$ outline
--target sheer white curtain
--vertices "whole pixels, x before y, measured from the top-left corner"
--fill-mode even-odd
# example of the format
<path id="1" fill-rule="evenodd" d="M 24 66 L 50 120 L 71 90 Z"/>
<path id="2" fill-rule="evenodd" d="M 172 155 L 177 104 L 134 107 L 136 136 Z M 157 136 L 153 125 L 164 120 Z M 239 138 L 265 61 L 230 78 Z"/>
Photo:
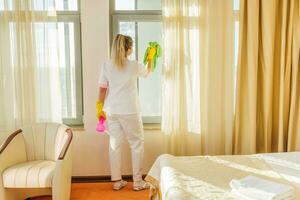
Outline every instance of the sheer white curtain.
<path id="1" fill-rule="evenodd" d="M 234 13 L 232 0 L 163 0 L 164 66 L 163 100 L 162 125 L 162 131 L 165 135 L 167 152 L 177 155 L 212 154 L 232 154 L 232 148 L 233 119 L 234 101 Z"/>
<path id="2" fill-rule="evenodd" d="M 47 121 L 50 122 L 60 122 L 62 118 L 61 111 L 61 101 L 58 47 L 57 20 L 55 9 L 55 0 L 0 0 L 0 131 L 16 128 L 24 124 Z"/>

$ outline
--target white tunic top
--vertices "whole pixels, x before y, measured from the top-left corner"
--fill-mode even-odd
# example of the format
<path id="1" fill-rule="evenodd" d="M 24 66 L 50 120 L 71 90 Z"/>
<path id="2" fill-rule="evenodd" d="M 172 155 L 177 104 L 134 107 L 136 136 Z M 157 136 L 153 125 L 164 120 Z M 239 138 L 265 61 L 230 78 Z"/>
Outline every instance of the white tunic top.
<path id="1" fill-rule="evenodd" d="M 123 69 L 119 69 L 113 65 L 112 61 L 108 61 L 103 63 L 99 80 L 99 86 L 101 87 L 108 88 L 106 98 L 104 104 L 104 111 L 108 114 L 138 114 L 141 112 L 138 94 L 137 83 L 138 77 L 147 77 L 148 71 L 146 67 L 136 61 L 131 61 L 127 60 Z"/>

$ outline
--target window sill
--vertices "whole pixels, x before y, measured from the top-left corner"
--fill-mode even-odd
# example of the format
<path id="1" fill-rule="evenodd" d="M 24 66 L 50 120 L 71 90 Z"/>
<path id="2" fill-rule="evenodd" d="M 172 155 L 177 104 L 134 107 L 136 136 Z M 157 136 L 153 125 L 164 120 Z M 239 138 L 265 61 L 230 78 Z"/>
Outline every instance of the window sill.
<path id="1" fill-rule="evenodd" d="M 144 131 L 145 130 L 161 130 L 161 124 L 153 124 L 145 123 L 147 124 L 143 124 Z M 85 129 L 83 125 L 81 127 L 81 125 L 79 126 L 70 126 L 70 128 L 71 128 L 73 132 L 80 132 L 85 131 Z"/>
<path id="2" fill-rule="evenodd" d="M 144 126 L 144 130 L 161 130 L 161 124 L 152 124 L 146 123 L 142 126 Z"/>

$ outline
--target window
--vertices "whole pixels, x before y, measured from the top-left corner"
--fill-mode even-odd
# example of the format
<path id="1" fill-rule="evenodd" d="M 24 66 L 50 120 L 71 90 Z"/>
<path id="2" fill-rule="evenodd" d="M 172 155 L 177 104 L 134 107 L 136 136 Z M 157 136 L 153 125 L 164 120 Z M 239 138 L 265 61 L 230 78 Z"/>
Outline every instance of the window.
<path id="1" fill-rule="evenodd" d="M 59 66 L 61 99 L 61 108 L 63 120 L 64 123 L 70 125 L 82 125 L 83 108 L 82 104 L 82 88 L 81 55 L 80 15 L 79 0 L 55 0 L 55 4 L 51 1 L 32 0 L 32 6 L 31 11 L 38 12 L 56 10 L 58 23 L 52 21 L 51 13 L 47 15 L 50 17 L 45 17 L 46 23 L 37 21 L 33 22 L 33 28 L 35 36 L 35 42 L 38 66 L 37 73 L 43 70 L 46 70 L 44 60 L 45 51 L 49 50 L 47 53 L 55 66 Z M 16 1 L 4 1 L 0 0 L 0 11 L 6 10 L 13 13 Z M 15 23 L 12 17 L 9 23 L 9 30 L 11 33 L 16 32 Z M 11 35 L 11 46 L 15 49 L 16 41 L 12 33 Z M 54 54 L 59 56 L 59 62 L 55 63 L 58 59 L 51 59 Z M 43 77 L 39 77 L 39 83 L 43 84 Z M 42 88 L 38 98 L 44 95 Z M 11 53 L 12 66 L 14 61 L 13 54 Z M 22 0 L 18 6 L 22 7 Z"/>
<path id="2" fill-rule="evenodd" d="M 142 62 L 144 51 L 147 45 L 147 42 L 154 40 L 161 42 L 162 30 L 162 25 L 161 21 L 162 15 L 162 11 L 161 0 L 113 0 L 111 3 L 111 39 L 118 33 L 126 34 L 132 37 L 134 41 L 134 47 L 131 59 L 136 59 L 140 62 Z M 142 107 L 143 123 L 160 123 L 161 119 L 161 101 L 162 81 L 161 76 L 162 60 L 160 59 L 158 64 L 158 68 L 155 72 L 149 79 L 145 80 L 142 79 L 138 80 L 139 92 Z M 233 0 L 232 8 L 234 12 L 234 71 L 235 75 L 233 76 L 237 77 L 237 70 L 239 38 L 239 8 L 240 0 Z M 236 93 L 236 88 L 234 91 L 234 96 Z M 236 77 L 234 85 L 236 85 Z"/>
<path id="3" fill-rule="evenodd" d="M 72 125 L 82 125 L 83 107 L 82 85 L 81 46 L 81 38 L 80 21 L 79 0 L 56 0 L 57 4 L 56 5 L 58 10 L 58 24 L 59 46 L 59 52 L 60 62 L 59 64 L 61 73 L 60 74 L 62 97 L 62 110 L 63 120 L 65 124 Z"/>
<path id="4" fill-rule="evenodd" d="M 115 0 L 111 2 L 111 17 L 112 25 L 111 23 L 112 30 L 111 39 L 118 33 L 128 35 L 132 37 L 134 41 L 133 53 L 129 59 L 135 59 L 142 63 L 145 51 L 150 41 L 158 41 L 161 45 L 162 41 L 162 26 L 161 17 L 162 13 L 161 8 L 161 0 Z M 145 123 L 160 123 L 161 119 L 161 101 L 162 81 L 161 77 L 162 63 L 162 59 L 159 59 L 157 68 L 153 74 L 146 80 L 142 79 L 138 80 L 139 95 L 141 102 L 143 121 Z"/>

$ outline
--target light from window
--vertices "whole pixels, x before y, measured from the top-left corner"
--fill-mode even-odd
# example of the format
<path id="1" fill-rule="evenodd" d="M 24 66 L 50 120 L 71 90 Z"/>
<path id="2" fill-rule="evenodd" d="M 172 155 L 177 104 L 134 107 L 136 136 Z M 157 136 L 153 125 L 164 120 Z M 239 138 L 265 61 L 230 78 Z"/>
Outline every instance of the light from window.
<path id="1" fill-rule="evenodd" d="M 77 114 L 76 109 L 76 82 L 75 59 L 74 23 L 64 22 L 60 22 L 58 23 L 35 23 L 35 33 L 36 45 L 37 61 L 38 71 L 40 71 L 38 78 L 38 85 L 43 85 L 45 82 L 43 77 L 39 76 L 45 74 L 49 67 L 54 68 L 58 66 L 59 67 L 60 81 L 61 103 L 61 112 L 63 118 L 76 118 Z M 50 94 L 43 93 L 43 89 L 42 86 L 38 94 L 42 96 L 48 95 Z M 45 58 L 46 55 L 50 61 L 50 65 L 48 65 L 48 59 Z M 47 32 L 48 36 L 45 37 L 45 29 Z M 58 44 L 57 41 L 57 35 L 58 37 Z M 44 113 L 38 113 L 41 115 Z M 56 58 L 59 57 L 59 60 Z"/>
<path id="2" fill-rule="evenodd" d="M 34 32 L 37 69 L 36 68 L 37 78 L 37 83 L 40 87 L 37 88 L 38 97 L 37 102 L 42 102 L 41 104 L 37 105 L 42 112 L 44 99 L 55 97 L 53 94 L 61 94 L 61 100 L 55 104 L 59 110 L 60 107 L 64 123 L 71 125 L 78 125 L 82 124 L 82 113 L 83 115 L 82 104 L 81 61 L 80 30 L 80 14 L 71 12 L 78 9 L 78 0 L 55 0 L 55 4 L 53 0 L 32 0 L 32 10 L 48 10 L 55 7 L 59 10 L 63 10 L 67 12 L 57 12 L 58 18 L 58 23 L 51 22 L 49 17 L 49 21 L 32 23 Z M 17 41 L 16 23 L 12 20 L 9 24 L 10 38 L 10 55 L 12 70 L 16 64 L 16 56 L 15 52 Z M 19 13 L 14 13 L 16 0 L 0 0 L 0 10 L 7 10 L 12 12 L 12 16 Z M 53 69 L 59 71 L 59 77 L 55 76 L 55 81 L 48 80 L 51 76 L 46 76 L 46 74 Z M 49 90 L 44 90 L 43 84 L 47 83 L 51 82 L 51 85 L 44 86 L 51 89 Z M 37 116 L 43 120 L 45 113 L 39 112 Z M 20 4 L 18 10 L 22 9 L 22 4 Z"/>
<path id="3" fill-rule="evenodd" d="M 4 2 L 4 0 L 0 0 L 0 10 L 12 10 L 13 8 L 13 1 L 8 1 Z"/>
<path id="4" fill-rule="evenodd" d="M 233 10 L 238 11 L 240 8 L 240 0 L 234 0 L 233 3 Z"/>
<path id="5" fill-rule="evenodd" d="M 238 60 L 238 53 L 239 37 L 239 21 L 235 21 L 234 32 L 234 65 L 237 66 L 238 62 L 237 64 Z"/>
<path id="6" fill-rule="evenodd" d="M 58 71 L 58 58 L 57 51 L 58 47 L 57 38 L 57 30 L 56 23 L 34 23 L 35 39 L 36 63 L 37 63 L 36 70 L 37 75 L 36 78 L 36 92 L 37 100 L 36 102 L 38 119 L 43 121 L 48 118 L 50 113 L 53 116 L 57 115 L 56 119 L 61 116 L 61 111 L 59 106 L 61 106 L 59 98 L 58 99 L 60 85 L 59 84 L 59 79 L 51 74 L 55 71 L 59 72 Z M 49 110 L 46 111 L 45 105 L 49 100 L 58 108 L 54 110 L 58 112 L 48 112 Z"/>
<path id="7" fill-rule="evenodd" d="M 135 10 L 135 0 L 116 0 L 115 3 L 115 9 L 118 10 Z"/>
<path id="8" fill-rule="evenodd" d="M 49 10 L 66 11 L 77 11 L 78 9 L 78 0 L 52 0 L 48 1 L 38 0 L 32 0 L 32 8 L 29 9 L 37 11 Z M 0 10 L 7 10 L 11 11 L 15 9 L 16 1 L 16 0 L 7 1 L 4 0 L 0 0 Z M 25 9 L 23 8 L 22 8 L 22 4 L 20 4 L 18 10 L 21 9 Z"/>
<path id="9" fill-rule="evenodd" d="M 115 9 L 118 10 L 161 10 L 161 0 L 115 0 Z"/>
<path id="10" fill-rule="evenodd" d="M 236 97 L 237 84 L 238 68 L 238 60 L 239 42 L 239 16 L 240 4 L 240 0 L 233 0 L 233 9 L 235 12 L 234 30 L 234 67 L 233 65 L 234 69 L 234 97 Z M 235 101 L 233 105 L 234 107 L 234 111 L 235 109 Z M 237 98 L 234 98 L 234 102 L 235 100 Z"/>
<path id="11" fill-rule="evenodd" d="M 199 77 L 200 73 L 200 59 L 199 52 L 200 54 L 200 49 L 199 45 L 194 45 L 199 43 L 200 31 L 195 28 L 191 28 L 193 29 L 188 29 L 184 31 L 190 37 L 185 38 L 187 44 L 184 49 L 186 53 L 190 56 L 190 63 L 185 66 L 186 69 L 190 68 L 190 72 L 185 74 L 188 77 L 185 82 L 187 90 L 186 91 L 186 96 L 188 96 L 191 98 L 187 98 L 187 110 L 192 111 L 187 113 L 188 127 L 188 131 L 194 133 L 201 133 L 200 112 L 201 99 L 200 96 L 200 90 L 199 90 L 201 82 Z"/>
<path id="12" fill-rule="evenodd" d="M 59 46 L 59 52 L 60 64 L 59 62 L 60 72 L 61 89 L 62 97 L 62 112 L 63 118 L 76 118 L 77 114 L 76 109 L 76 76 L 75 53 L 75 42 L 74 23 L 68 23 L 60 22 L 58 24 Z"/>
<path id="13" fill-rule="evenodd" d="M 234 81 L 234 97 L 236 97 L 237 81 L 238 62 L 238 58 L 239 44 L 239 21 L 235 21 L 234 26 L 234 78 L 235 76 Z M 234 105 L 235 107 L 235 102 Z"/>

